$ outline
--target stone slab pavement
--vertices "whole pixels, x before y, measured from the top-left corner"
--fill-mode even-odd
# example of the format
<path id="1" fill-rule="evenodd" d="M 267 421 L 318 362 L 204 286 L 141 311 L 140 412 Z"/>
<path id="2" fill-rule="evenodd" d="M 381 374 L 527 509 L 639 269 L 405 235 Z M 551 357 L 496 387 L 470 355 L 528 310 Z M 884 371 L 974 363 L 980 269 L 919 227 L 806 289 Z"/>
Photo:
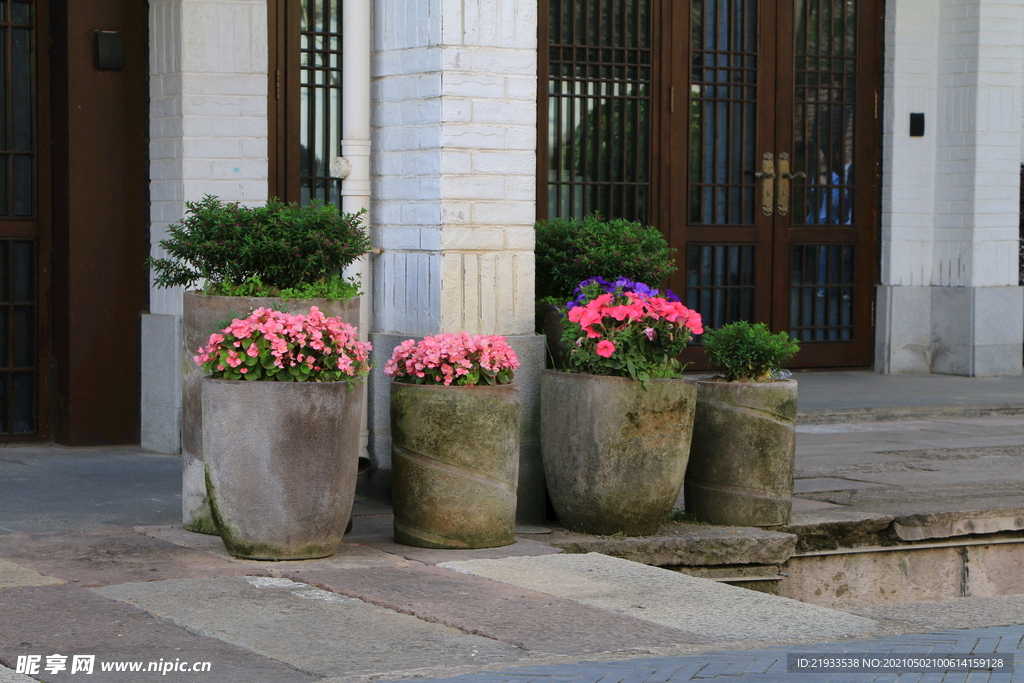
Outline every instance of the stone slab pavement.
<path id="1" fill-rule="evenodd" d="M 975 417 L 986 415 L 1024 415 L 1024 375 L 986 378 L 973 378 L 948 375 L 886 375 L 864 370 L 845 371 L 796 371 L 793 376 L 799 383 L 799 422 L 805 424 L 827 422 L 868 421 L 916 418 Z"/>
<path id="2" fill-rule="evenodd" d="M 1009 671 L 959 670 L 924 673 L 914 667 L 898 666 L 898 660 L 905 658 L 947 658 L 951 655 L 970 655 L 978 659 L 999 660 L 1012 655 L 1015 662 L 1024 658 L 1024 625 L 958 630 L 828 644 L 726 651 L 689 656 L 641 658 L 610 662 L 583 662 L 565 665 L 520 667 L 432 680 L 436 683 L 672 683 L 680 681 L 721 681 L 755 683 L 1007 683 L 1024 680 L 1024 666 L 1016 666 Z M 865 655 L 896 660 L 892 666 L 879 666 L 877 670 L 863 673 L 794 671 L 790 669 L 789 654 L 805 654 L 823 657 Z"/>
<path id="3" fill-rule="evenodd" d="M 1024 416 L 1016 416 L 960 417 L 892 422 L 855 422 L 798 426 L 793 526 L 875 517 L 887 525 L 894 517 L 905 541 L 978 533 L 1024 529 Z"/>
<path id="4" fill-rule="evenodd" d="M 115 683 L 153 680 L 266 682 L 323 680 L 329 683 L 417 678 L 445 680 L 464 673 L 490 681 L 637 681 L 702 680 L 1013 680 L 1009 673 L 954 672 L 947 674 L 792 674 L 778 669 L 787 652 L 851 650 L 895 652 L 915 647 L 948 648 L 945 652 L 1021 652 L 1024 596 L 891 604 L 844 610 L 829 610 L 610 558 L 562 555 L 534 533 L 507 551 L 474 553 L 404 549 L 381 539 L 387 511 L 364 505 L 354 533 L 338 557 L 308 562 L 248 563 L 228 557 L 217 539 L 180 530 L 180 460 L 124 449 L 73 451 L 35 446 L 0 449 L 0 683 L 79 679 L 65 670 L 25 677 L 10 671 L 20 655 L 93 654 L 106 662 L 211 662 L 210 672 L 97 672 L 84 680 Z M 822 520 L 861 515 L 870 523 L 918 514 L 921 528 L 943 524 L 944 508 L 955 496 L 961 511 L 986 502 L 1008 513 L 1024 505 L 1024 417 L 946 417 L 900 423 L 802 425 L 798 439 L 799 517 Z M 608 570 L 609 563 L 626 562 L 621 574 Z M 1007 513 L 998 523 L 1014 525 L 1016 516 Z M 668 573 L 675 590 L 658 585 Z M 643 577 L 648 572 L 662 572 L 653 583 Z M 537 565 L 509 571 L 516 562 Z"/>

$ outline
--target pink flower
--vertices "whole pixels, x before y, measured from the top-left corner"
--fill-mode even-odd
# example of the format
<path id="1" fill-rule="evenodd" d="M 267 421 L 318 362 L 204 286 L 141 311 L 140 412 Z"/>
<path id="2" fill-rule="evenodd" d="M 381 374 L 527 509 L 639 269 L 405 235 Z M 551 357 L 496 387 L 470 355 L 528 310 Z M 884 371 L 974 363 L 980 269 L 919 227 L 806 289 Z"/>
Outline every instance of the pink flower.
<path id="1" fill-rule="evenodd" d="M 655 334 L 655 330 L 650 327 L 644 329 L 644 333 L 647 337 L 649 341 L 653 341 Z"/>
<path id="2" fill-rule="evenodd" d="M 394 349 L 391 358 L 385 363 L 384 373 L 398 381 L 413 377 L 425 378 L 428 384 L 471 385 L 484 381 L 484 377 L 496 377 L 498 381 L 503 383 L 511 380 L 511 372 L 518 367 L 519 361 L 514 351 L 508 346 L 504 337 L 475 335 L 463 332 L 443 334 L 425 338 L 417 344 L 412 340 L 406 340 Z"/>
<path id="3" fill-rule="evenodd" d="M 232 367 L 240 373 L 254 375 L 256 379 L 274 379 L 278 371 L 302 365 L 311 369 L 307 381 L 335 381 L 339 376 L 332 371 L 335 367 L 348 377 L 355 378 L 365 375 L 370 370 L 369 355 L 371 344 L 358 341 L 358 330 L 337 318 L 328 318 L 314 306 L 307 315 L 293 315 L 266 308 L 257 308 L 247 318 L 234 320 L 221 333 L 211 335 L 206 347 L 200 349 L 194 361 L 216 377 L 223 377 Z M 245 366 L 244 357 L 259 359 L 259 363 Z"/>
<path id="4" fill-rule="evenodd" d="M 603 340 L 597 344 L 596 353 L 605 358 L 610 358 L 616 350 L 614 343 L 608 340 Z"/>

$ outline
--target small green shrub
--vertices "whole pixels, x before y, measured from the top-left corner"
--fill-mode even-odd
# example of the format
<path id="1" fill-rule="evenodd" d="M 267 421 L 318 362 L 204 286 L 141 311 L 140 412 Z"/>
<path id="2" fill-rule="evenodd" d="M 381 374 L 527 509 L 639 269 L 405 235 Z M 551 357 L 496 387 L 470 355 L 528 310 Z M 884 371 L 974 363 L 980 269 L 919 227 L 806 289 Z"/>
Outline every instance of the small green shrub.
<path id="1" fill-rule="evenodd" d="M 370 249 L 370 241 L 361 225 L 362 214 L 343 214 L 332 204 L 313 203 L 303 207 L 271 198 L 265 206 L 248 207 L 207 196 L 198 202 L 186 202 L 186 217 L 179 223 L 169 227 L 169 237 L 159 243 L 169 258 L 148 259 L 146 264 L 154 270 L 156 286 L 190 288 L 205 280 L 204 293 L 229 295 L 338 298 L 357 295 L 359 287 L 358 280 L 343 278 L 341 271 Z"/>
<path id="2" fill-rule="evenodd" d="M 581 220 L 556 218 L 536 223 L 536 289 L 538 299 L 551 299 L 551 303 L 564 303 L 573 297 L 573 291 L 580 282 L 595 276 L 611 280 L 622 277 L 656 287 L 677 269 L 670 249 L 660 230 L 622 219 L 605 220 L 595 213 Z"/>
<path id="3" fill-rule="evenodd" d="M 739 321 L 725 325 L 717 330 L 706 330 L 704 336 L 705 350 L 712 367 L 729 381 L 766 381 L 798 352 L 800 344 L 786 332 L 772 333 L 765 323 L 752 324 L 746 321 Z"/>

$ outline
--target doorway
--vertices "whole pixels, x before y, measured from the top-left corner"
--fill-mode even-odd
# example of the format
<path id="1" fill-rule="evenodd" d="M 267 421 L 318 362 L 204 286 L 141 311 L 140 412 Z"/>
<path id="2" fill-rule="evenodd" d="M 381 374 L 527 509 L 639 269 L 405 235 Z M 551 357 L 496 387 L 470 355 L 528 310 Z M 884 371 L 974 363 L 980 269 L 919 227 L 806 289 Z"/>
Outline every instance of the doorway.
<path id="1" fill-rule="evenodd" d="M 49 148 L 48 67 L 46 51 L 38 46 L 47 24 L 46 3 L 0 1 L 0 436 L 5 441 L 38 438 L 48 436 L 50 342 L 49 279 L 50 228 L 49 203 Z"/>
<path id="2" fill-rule="evenodd" d="M 343 28 L 341 18 L 341 0 L 322 0 L 297 2 L 274 0 L 268 4 L 270 59 L 269 109 L 270 145 L 269 196 L 306 205 L 313 201 L 341 205 L 341 183 L 331 170 L 332 161 L 341 154 L 341 123 Z"/>
<path id="3" fill-rule="evenodd" d="M 713 328 L 740 319 L 764 322 L 802 341 L 794 367 L 868 366 L 873 355 L 873 302 L 878 257 L 882 1 L 871 0 L 551 0 L 540 30 L 550 49 L 541 55 L 541 120 L 538 186 L 539 216 L 581 216 L 598 209 L 604 216 L 629 218 L 660 227 L 676 250 L 678 270 L 668 285 Z M 685 360 L 700 361 L 700 349 L 690 349 Z"/>

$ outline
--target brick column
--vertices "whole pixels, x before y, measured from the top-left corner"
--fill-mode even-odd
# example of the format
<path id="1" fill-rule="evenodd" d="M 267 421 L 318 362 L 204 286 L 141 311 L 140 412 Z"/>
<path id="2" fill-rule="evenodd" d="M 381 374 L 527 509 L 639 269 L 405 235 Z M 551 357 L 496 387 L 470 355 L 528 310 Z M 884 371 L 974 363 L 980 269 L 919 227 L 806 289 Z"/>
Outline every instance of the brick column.
<path id="1" fill-rule="evenodd" d="M 934 372 L 975 376 L 1021 375 L 1024 334 L 1024 290 L 1017 285 L 1018 201 L 1024 61 L 1024 5 L 986 0 L 941 0 L 938 10 L 932 0 L 903 0 L 887 5 L 886 117 L 882 241 L 882 280 L 878 300 L 876 364 L 884 372 Z M 908 113 L 925 112 L 927 132 L 923 138 L 908 138 Z"/>
<path id="2" fill-rule="evenodd" d="M 525 0 L 482 0 L 474 2 L 403 0 L 379 0 L 374 4 L 373 101 L 372 213 L 380 253 L 374 267 L 374 342 L 380 364 L 401 339 L 445 332 L 465 331 L 509 336 L 525 364 L 520 374 L 525 408 L 522 469 L 529 472 L 539 467 L 536 407 L 544 344 L 534 333 L 534 262 L 537 24 L 536 3 Z M 387 418 L 387 383 L 379 379 L 371 388 L 371 452 L 378 469 L 390 470 L 390 439 Z M 532 480 L 520 489 L 539 486 Z M 521 498 L 521 513 L 528 507 Z"/>
<path id="3" fill-rule="evenodd" d="M 266 201 L 268 185 L 267 144 L 267 13 L 265 0 L 150 0 L 150 174 L 152 255 L 164 256 L 157 243 L 166 237 L 166 227 L 184 216 L 184 200 L 194 201 L 209 193 L 225 200 L 258 204 Z M 180 338 L 181 290 L 150 289 L 150 311 L 142 320 L 142 446 L 156 451 L 171 453 L 180 451 Z"/>

